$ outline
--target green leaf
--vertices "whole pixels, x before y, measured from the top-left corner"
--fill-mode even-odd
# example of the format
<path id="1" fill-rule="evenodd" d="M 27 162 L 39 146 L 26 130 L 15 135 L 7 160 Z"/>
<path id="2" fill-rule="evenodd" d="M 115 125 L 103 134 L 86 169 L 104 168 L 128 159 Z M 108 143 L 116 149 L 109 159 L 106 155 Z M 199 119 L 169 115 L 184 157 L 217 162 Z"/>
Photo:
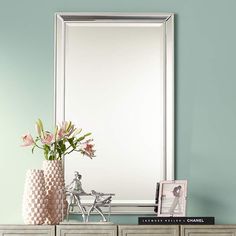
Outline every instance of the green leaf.
<path id="1" fill-rule="evenodd" d="M 32 155 L 34 152 L 34 150 L 36 146 L 34 145 L 32 149 Z"/>
<path id="2" fill-rule="evenodd" d="M 61 149 L 62 155 L 66 150 L 66 145 L 64 143 L 61 147 Z"/>
<path id="3" fill-rule="evenodd" d="M 85 137 L 90 136 L 92 133 L 88 133 L 83 136 Z"/>
<path id="4" fill-rule="evenodd" d="M 44 155 L 46 159 L 47 160 L 48 160 L 48 156 L 50 149 L 50 147 L 45 144 L 43 147 L 44 149 Z"/>
<path id="5" fill-rule="evenodd" d="M 62 153 L 60 148 L 57 148 L 56 150 L 58 153 L 59 157 L 61 157 Z"/>
<path id="6" fill-rule="evenodd" d="M 92 134 L 93 133 L 88 133 L 83 136 L 77 139 L 77 142 L 79 142 L 83 140 L 88 136 Z"/>
<path id="7" fill-rule="evenodd" d="M 68 141 L 73 148 L 74 150 L 76 148 L 76 144 L 74 142 L 74 137 L 73 137 L 69 139 L 68 140 Z"/>
<path id="8" fill-rule="evenodd" d="M 58 143 L 58 144 L 60 147 L 64 144 L 63 140 L 60 140 Z"/>
<path id="9" fill-rule="evenodd" d="M 77 142 L 83 141 L 81 140 L 84 140 L 85 137 L 83 136 L 79 138 L 78 137 Z"/>
<path id="10" fill-rule="evenodd" d="M 54 151 L 52 150 L 49 151 L 49 156 L 54 156 Z"/>

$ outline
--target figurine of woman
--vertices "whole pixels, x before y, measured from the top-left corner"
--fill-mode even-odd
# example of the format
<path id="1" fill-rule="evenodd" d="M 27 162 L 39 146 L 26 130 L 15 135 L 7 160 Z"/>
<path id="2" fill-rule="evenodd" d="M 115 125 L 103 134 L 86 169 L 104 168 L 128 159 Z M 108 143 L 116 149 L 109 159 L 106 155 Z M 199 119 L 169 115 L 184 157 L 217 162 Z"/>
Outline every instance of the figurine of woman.
<path id="1" fill-rule="evenodd" d="M 81 181 L 82 175 L 80 175 L 78 171 L 75 171 L 74 173 L 75 177 L 74 178 L 67 188 L 67 192 L 68 192 L 70 197 L 68 206 L 67 215 L 67 216 L 69 215 L 70 207 L 72 207 L 72 212 L 73 210 L 73 206 L 76 205 L 78 206 L 82 214 L 83 221 L 85 222 L 86 220 L 85 215 L 86 211 L 85 207 L 82 206 L 80 196 L 85 195 L 91 195 L 89 194 L 88 194 L 83 190 Z"/>
<path id="2" fill-rule="evenodd" d="M 91 193 L 92 196 L 94 196 L 94 201 L 91 207 L 88 212 L 87 221 L 87 222 L 89 221 L 89 217 L 92 211 L 96 210 L 96 211 L 101 215 L 103 223 L 104 222 L 108 221 L 107 220 L 100 207 L 111 204 L 112 196 L 114 196 L 114 194 L 106 194 L 97 192 L 94 190 L 92 190 Z"/>
<path id="3" fill-rule="evenodd" d="M 75 177 L 70 184 L 69 183 L 68 190 L 69 190 L 75 194 L 78 195 L 82 194 L 86 194 L 87 193 L 83 190 L 82 185 L 81 178 L 82 180 L 82 175 L 80 175 L 78 171 L 75 171 L 74 174 Z"/>

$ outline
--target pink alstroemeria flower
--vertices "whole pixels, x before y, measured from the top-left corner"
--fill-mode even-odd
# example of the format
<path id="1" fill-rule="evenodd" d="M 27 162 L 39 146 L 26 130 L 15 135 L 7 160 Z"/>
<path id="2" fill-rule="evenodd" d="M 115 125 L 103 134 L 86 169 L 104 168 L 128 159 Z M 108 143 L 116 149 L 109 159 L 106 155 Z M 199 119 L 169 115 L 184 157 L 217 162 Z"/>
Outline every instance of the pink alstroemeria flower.
<path id="1" fill-rule="evenodd" d="M 41 140 L 43 144 L 48 144 L 48 145 L 52 143 L 54 140 L 54 135 L 53 134 L 49 132 L 45 132 Z"/>
<path id="2" fill-rule="evenodd" d="M 23 142 L 23 144 L 21 146 L 23 147 L 30 146 L 34 144 L 34 141 L 31 135 L 32 134 L 26 134 L 22 136 Z"/>

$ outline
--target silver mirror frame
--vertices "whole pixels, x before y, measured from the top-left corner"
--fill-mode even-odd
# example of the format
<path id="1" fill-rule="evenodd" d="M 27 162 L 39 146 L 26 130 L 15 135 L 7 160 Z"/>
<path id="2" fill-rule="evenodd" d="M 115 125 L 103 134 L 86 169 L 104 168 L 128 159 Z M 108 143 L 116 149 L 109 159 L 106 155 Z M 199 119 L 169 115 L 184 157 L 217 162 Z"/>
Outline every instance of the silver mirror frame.
<path id="1" fill-rule="evenodd" d="M 174 14 L 170 13 L 119 13 L 115 12 L 111 13 L 106 12 L 92 13 L 55 13 L 55 39 L 54 46 L 55 44 L 54 67 L 54 120 L 55 124 L 64 120 L 65 120 L 65 57 L 64 59 L 65 51 L 65 26 L 67 23 L 79 21 L 92 22 L 90 21 L 109 22 L 119 21 L 123 22 L 128 20 L 135 22 L 160 22 L 164 24 L 165 28 L 165 53 L 164 57 L 165 62 L 164 75 L 164 85 L 165 89 L 164 94 L 164 121 L 165 133 L 163 138 L 164 142 L 163 150 L 164 158 L 163 170 L 164 168 L 163 180 L 174 180 Z M 146 210 L 141 210 L 142 213 L 153 213 L 153 209 L 151 210 L 144 209 Z M 146 206 L 135 203 L 135 207 L 146 207 Z M 130 213 L 122 209 L 120 213 Z"/>

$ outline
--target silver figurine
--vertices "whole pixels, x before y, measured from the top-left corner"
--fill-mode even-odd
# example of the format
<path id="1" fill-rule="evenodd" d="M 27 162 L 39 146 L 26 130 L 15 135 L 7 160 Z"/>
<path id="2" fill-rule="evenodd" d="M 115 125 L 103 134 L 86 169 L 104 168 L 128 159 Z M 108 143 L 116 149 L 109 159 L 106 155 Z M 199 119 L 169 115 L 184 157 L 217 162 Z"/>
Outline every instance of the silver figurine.
<path id="1" fill-rule="evenodd" d="M 81 196 L 85 196 L 92 195 L 87 193 L 83 190 L 81 181 L 82 175 L 80 175 L 78 171 L 75 171 L 74 173 L 75 177 L 66 189 L 67 195 L 69 195 L 69 198 L 67 212 L 67 221 L 69 216 L 70 210 L 73 212 L 74 211 L 74 207 L 76 204 L 79 208 L 81 212 L 83 220 L 83 222 L 86 222 L 86 208 L 82 205 L 81 200 Z"/>
<path id="2" fill-rule="evenodd" d="M 87 222 L 89 221 L 89 217 L 92 211 L 96 210 L 101 216 L 103 222 L 107 222 L 107 220 L 100 207 L 104 207 L 104 206 L 108 205 L 110 209 L 110 204 L 112 200 L 112 196 L 116 195 L 115 194 L 107 193 L 108 194 L 96 192 L 95 190 L 92 190 L 91 193 L 92 196 L 94 196 L 94 201 L 88 212 L 87 217 Z"/>
<path id="3" fill-rule="evenodd" d="M 74 178 L 70 184 L 66 187 L 66 192 L 67 196 L 69 196 L 67 212 L 67 222 L 69 218 L 69 213 L 74 211 L 74 206 L 78 206 L 81 212 L 83 220 L 83 222 L 89 222 L 89 217 L 94 210 L 102 217 L 102 222 L 107 222 L 107 220 L 104 214 L 101 209 L 101 207 L 108 206 L 109 208 L 109 216 L 110 214 L 110 210 L 112 198 L 115 194 L 109 193 L 103 193 L 97 192 L 93 190 L 89 193 L 85 192 L 82 187 L 82 181 L 81 183 L 82 176 L 78 171 L 74 171 Z M 92 201 L 91 205 L 86 204 L 89 208 L 88 213 L 86 209 L 86 208 L 81 202 L 81 197 L 84 196 L 93 196 L 94 198 L 93 203 Z"/>

